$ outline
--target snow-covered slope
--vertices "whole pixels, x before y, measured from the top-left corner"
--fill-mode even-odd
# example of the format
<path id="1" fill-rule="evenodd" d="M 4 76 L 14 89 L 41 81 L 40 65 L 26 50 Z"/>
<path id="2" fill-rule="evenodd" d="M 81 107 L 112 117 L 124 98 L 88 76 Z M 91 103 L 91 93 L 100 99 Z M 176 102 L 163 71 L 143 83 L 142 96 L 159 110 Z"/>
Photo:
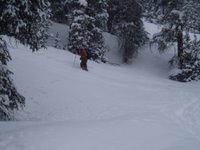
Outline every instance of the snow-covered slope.
<path id="1" fill-rule="evenodd" d="M 18 121 L 12 122 L 0 122 L 0 150 L 105 150 L 200 150 L 200 86 L 199 82 L 181 83 L 172 81 L 168 79 L 168 74 L 169 70 L 168 61 L 174 52 L 170 52 L 160 55 L 153 49 L 150 51 L 148 46 L 143 47 L 137 59 L 132 65 L 126 65 L 114 66 L 107 64 L 99 64 L 89 61 L 88 64 L 89 72 L 82 71 L 79 66 L 80 61 L 78 56 L 73 55 L 67 51 L 60 50 L 50 47 L 33 53 L 26 47 L 20 45 L 17 47 L 10 47 L 10 51 L 13 59 L 9 64 L 10 69 L 15 73 L 13 77 L 18 89 L 26 98 L 26 106 L 23 111 L 17 112 L 16 117 Z M 107 41 L 107 45 L 112 51 L 107 55 L 111 61 L 118 61 L 118 48 L 115 42 L 117 39 L 113 35 L 105 34 Z M 151 33 L 153 33 L 156 27 L 150 24 L 151 28 Z"/>
<path id="2" fill-rule="evenodd" d="M 49 39 L 47 41 L 47 45 L 50 46 L 54 46 L 56 42 L 55 41 L 56 38 L 58 39 L 57 46 L 61 48 L 62 49 L 66 49 L 66 45 L 69 43 L 67 43 L 68 39 L 67 41 L 69 30 L 69 26 L 63 24 L 57 23 L 52 21 L 51 24 L 51 25 L 48 31 L 50 36 L 49 35 Z M 56 37 L 57 35 L 59 37 Z"/>
<path id="3" fill-rule="evenodd" d="M 161 56 L 155 53 L 152 53 L 144 49 L 138 59 L 133 65 L 125 66 L 113 66 L 105 64 L 99 64 L 92 62 L 88 63 L 89 72 L 82 71 L 79 67 L 79 57 L 72 54 L 66 51 L 62 51 L 52 48 L 34 53 L 22 46 L 18 46 L 18 48 L 9 48 L 14 60 L 9 65 L 11 69 L 15 72 L 14 79 L 19 91 L 26 97 L 26 106 L 24 110 L 17 114 L 18 122 L 4 122 L 0 123 L 0 150 L 7 150 L 76 150 L 80 149 L 85 150 L 134 150 L 199 150 L 200 146 L 200 97 L 199 90 L 200 86 L 198 82 L 193 82 L 185 84 L 168 80 L 167 77 L 168 67 L 166 55 Z"/>

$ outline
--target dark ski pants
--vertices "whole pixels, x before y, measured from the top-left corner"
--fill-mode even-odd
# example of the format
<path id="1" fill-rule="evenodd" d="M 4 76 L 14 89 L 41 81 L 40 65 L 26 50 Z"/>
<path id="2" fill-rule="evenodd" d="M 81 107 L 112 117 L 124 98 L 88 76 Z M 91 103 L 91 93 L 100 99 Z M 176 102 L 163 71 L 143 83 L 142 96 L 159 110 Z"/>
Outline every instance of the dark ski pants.
<path id="1" fill-rule="evenodd" d="M 87 67 L 87 58 L 81 58 L 81 60 L 80 67 L 84 70 L 88 70 Z"/>

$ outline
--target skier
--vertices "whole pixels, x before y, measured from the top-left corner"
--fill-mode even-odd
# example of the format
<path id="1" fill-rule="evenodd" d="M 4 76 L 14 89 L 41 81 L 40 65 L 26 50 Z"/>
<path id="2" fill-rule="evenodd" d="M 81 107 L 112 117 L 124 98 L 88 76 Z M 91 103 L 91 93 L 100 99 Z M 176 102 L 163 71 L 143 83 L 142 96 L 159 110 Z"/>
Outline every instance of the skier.
<path id="1" fill-rule="evenodd" d="M 87 54 L 86 49 L 82 48 L 78 50 L 78 54 L 79 52 L 81 63 L 80 61 L 80 66 L 83 70 L 88 71 L 87 66 L 87 62 L 88 58 Z"/>

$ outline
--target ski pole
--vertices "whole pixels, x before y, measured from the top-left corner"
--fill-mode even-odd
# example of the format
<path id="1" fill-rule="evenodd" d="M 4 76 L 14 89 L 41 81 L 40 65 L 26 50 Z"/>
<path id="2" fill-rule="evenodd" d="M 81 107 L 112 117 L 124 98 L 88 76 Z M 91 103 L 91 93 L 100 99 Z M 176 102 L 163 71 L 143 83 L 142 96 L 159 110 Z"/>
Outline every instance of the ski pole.
<path id="1" fill-rule="evenodd" d="M 76 55 L 76 53 L 74 57 L 73 67 L 75 67 Z"/>

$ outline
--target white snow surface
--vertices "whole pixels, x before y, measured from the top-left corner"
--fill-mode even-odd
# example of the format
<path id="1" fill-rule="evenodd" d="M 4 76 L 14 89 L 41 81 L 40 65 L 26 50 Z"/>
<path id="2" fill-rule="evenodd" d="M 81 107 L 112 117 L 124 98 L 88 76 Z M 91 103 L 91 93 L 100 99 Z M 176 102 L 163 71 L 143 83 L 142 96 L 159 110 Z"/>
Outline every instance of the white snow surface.
<path id="1" fill-rule="evenodd" d="M 19 44 L 18 47 L 9 47 L 13 59 L 9 64 L 9 68 L 15 73 L 13 77 L 19 92 L 26 97 L 26 106 L 23 111 L 17 112 L 16 117 L 17 121 L 9 122 L 0 122 L 0 150 L 105 150 L 200 150 L 200 83 L 196 82 L 182 83 L 169 80 L 168 75 L 170 69 L 167 62 L 172 55 L 171 51 L 161 55 L 156 52 L 148 50 L 148 46 L 143 47 L 137 59 L 130 65 L 113 66 L 108 64 L 100 64 L 90 61 L 88 63 L 89 72 L 83 71 L 79 68 L 80 58 L 66 51 L 49 47 L 38 52 L 33 53 L 27 48 Z M 113 41 L 112 36 L 110 36 L 111 43 L 110 48 L 114 47 L 112 52 L 117 49 Z M 112 57 L 110 53 L 108 57 Z"/>
<path id="2" fill-rule="evenodd" d="M 69 27 L 69 26 L 63 24 L 57 23 L 52 21 L 51 24 L 51 25 L 48 31 L 50 36 L 47 42 L 48 47 L 49 46 L 53 46 L 55 42 L 56 34 L 58 34 L 58 37 L 57 38 L 61 40 L 59 41 L 58 46 L 63 49 L 65 48 L 68 43 L 67 42 Z"/>

